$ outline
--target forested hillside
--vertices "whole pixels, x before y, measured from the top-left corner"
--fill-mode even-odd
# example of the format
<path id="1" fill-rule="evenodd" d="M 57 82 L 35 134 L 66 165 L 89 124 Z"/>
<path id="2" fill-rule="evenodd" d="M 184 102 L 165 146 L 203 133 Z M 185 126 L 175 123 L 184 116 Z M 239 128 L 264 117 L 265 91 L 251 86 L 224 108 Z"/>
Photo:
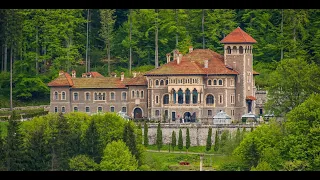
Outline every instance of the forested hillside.
<path id="1" fill-rule="evenodd" d="M 223 47 L 220 40 L 238 26 L 259 42 L 254 45 L 253 51 L 254 61 L 254 69 L 261 74 L 256 78 L 256 83 L 259 88 L 270 88 L 270 94 L 278 94 L 277 99 L 282 99 L 282 94 L 271 90 L 280 89 L 287 93 L 286 88 L 299 95 L 297 99 L 288 98 L 290 102 L 290 107 L 287 111 L 304 101 L 309 94 L 318 90 L 318 74 L 320 50 L 320 10 L 316 9 L 163 9 L 25 9 L 0 9 L 0 61 L 1 65 L 0 84 L 0 107 L 9 107 L 10 77 L 10 61 L 13 66 L 13 94 L 14 106 L 18 106 L 24 103 L 49 103 L 49 90 L 46 84 L 58 75 L 59 70 L 70 72 L 75 68 L 78 76 L 86 71 L 97 71 L 106 76 L 113 72 L 125 72 L 125 76 L 130 76 L 132 71 L 146 71 L 166 62 L 166 54 L 176 48 L 182 53 L 186 53 L 190 45 L 196 48 L 208 48 L 223 54 Z M 289 67 L 288 73 L 296 72 L 298 76 L 289 77 L 281 67 Z M 281 77 L 288 78 L 286 82 L 278 86 Z M 311 88 L 305 86 L 308 82 L 313 83 Z M 294 59 L 298 66 L 291 66 Z M 277 67 L 281 60 L 282 66 Z M 280 103 L 271 100 L 272 103 Z"/>

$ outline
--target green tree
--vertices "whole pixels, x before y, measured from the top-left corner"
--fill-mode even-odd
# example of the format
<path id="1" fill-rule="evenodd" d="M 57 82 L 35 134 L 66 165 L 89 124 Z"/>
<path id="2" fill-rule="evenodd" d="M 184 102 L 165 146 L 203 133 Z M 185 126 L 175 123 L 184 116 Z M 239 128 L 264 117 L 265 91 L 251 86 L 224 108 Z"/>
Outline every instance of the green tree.
<path id="1" fill-rule="evenodd" d="M 148 133 L 148 126 L 146 122 L 144 124 L 144 145 L 146 148 L 149 144 Z"/>
<path id="2" fill-rule="evenodd" d="M 219 149 L 220 145 L 220 141 L 219 137 L 218 130 L 216 130 L 215 137 L 214 147 L 214 151 L 217 152 Z"/>
<path id="3" fill-rule="evenodd" d="M 78 155 L 74 157 L 69 159 L 69 166 L 71 171 L 95 171 L 99 170 L 99 165 L 92 159 L 89 156 L 85 155 Z"/>
<path id="4" fill-rule="evenodd" d="M 162 147 L 163 143 L 162 136 L 162 132 L 161 128 L 160 123 L 158 123 L 157 129 L 156 144 L 159 152 Z"/>
<path id="5" fill-rule="evenodd" d="M 213 128 L 209 127 L 208 132 L 206 144 L 206 151 L 210 151 L 211 150 L 212 142 L 211 138 L 212 136 L 212 129 Z"/>
<path id="6" fill-rule="evenodd" d="M 135 156 L 135 159 L 139 162 L 137 163 L 141 164 L 140 159 L 139 152 L 137 146 L 136 139 L 136 135 L 134 131 L 135 125 L 133 121 L 127 121 L 124 128 L 123 138 L 123 142 L 125 142 L 127 147 L 128 147 L 133 156 Z"/>
<path id="7" fill-rule="evenodd" d="M 175 148 L 177 144 L 176 143 L 176 135 L 175 131 L 172 131 L 171 145 L 173 151 L 174 151 L 174 147 Z"/>
<path id="8" fill-rule="evenodd" d="M 238 126 L 235 137 L 235 142 L 236 146 L 240 144 L 241 140 L 241 134 L 240 129 Z"/>
<path id="9" fill-rule="evenodd" d="M 111 49 L 113 42 L 114 34 L 113 30 L 114 31 L 115 18 L 116 18 L 114 14 L 115 13 L 115 9 L 102 9 L 100 10 L 101 24 L 101 30 L 100 34 L 101 36 L 104 40 L 106 46 L 108 67 L 108 73 L 109 77 L 111 73 Z"/>
<path id="10" fill-rule="evenodd" d="M 274 112 L 275 115 L 283 115 L 290 111 L 299 105 L 306 100 L 309 96 L 315 92 L 319 92 L 319 88 L 318 85 L 320 81 L 320 75 L 316 75 L 320 73 L 319 67 L 314 63 L 309 63 L 303 59 L 283 59 L 278 65 L 276 69 L 270 76 L 270 86 L 268 89 L 268 100 L 266 104 L 267 109 Z"/>
<path id="11" fill-rule="evenodd" d="M 139 122 L 137 129 L 137 143 L 138 145 L 142 145 L 143 140 L 142 137 L 142 128 L 140 123 Z"/>
<path id="12" fill-rule="evenodd" d="M 6 155 L 5 148 L 5 140 L 2 136 L 3 129 L 2 131 L 2 126 L 0 126 L 0 171 L 2 171 L 6 169 L 5 162 Z"/>
<path id="13" fill-rule="evenodd" d="M 83 153 L 85 153 L 87 155 L 97 163 L 98 163 L 101 161 L 102 155 L 99 150 L 99 135 L 94 118 L 92 118 L 89 123 L 89 125 L 85 132 L 82 143 L 83 145 Z"/>
<path id="14" fill-rule="evenodd" d="M 179 129 L 178 143 L 178 148 L 180 151 L 180 153 L 183 148 L 183 144 L 182 131 L 183 130 Z"/>
<path id="15" fill-rule="evenodd" d="M 13 111 L 9 120 L 8 128 L 7 132 L 6 141 L 6 149 L 5 147 L 6 153 L 6 160 L 7 170 L 10 171 L 19 171 L 23 170 L 23 160 L 24 156 L 23 151 L 23 138 L 21 132 L 21 123 L 19 120 L 15 120 L 17 115 L 15 111 Z"/>
<path id="16" fill-rule="evenodd" d="M 100 164 L 100 169 L 103 171 L 133 171 L 137 170 L 138 166 L 138 163 L 134 156 L 131 153 L 129 149 L 122 140 L 117 140 L 119 141 L 114 141 L 106 145 L 104 152 L 104 155 Z"/>
<path id="17" fill-rule="evenodd" d="M 187 153 L 190 146 L 190 139 L 189 128 L 187 128 L 186 133 L 186 145 Z"/>

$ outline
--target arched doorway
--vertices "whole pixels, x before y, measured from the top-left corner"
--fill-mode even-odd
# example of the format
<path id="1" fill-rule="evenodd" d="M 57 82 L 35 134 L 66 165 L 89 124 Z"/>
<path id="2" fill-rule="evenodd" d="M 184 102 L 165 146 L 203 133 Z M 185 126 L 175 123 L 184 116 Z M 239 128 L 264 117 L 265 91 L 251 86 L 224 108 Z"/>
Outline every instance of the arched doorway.
<path id="1" fill-rule="evenodd" d="M 135 108 L 134 111 L 134 119 L 138 118 L 142 118 L 142 112 L 141 108 Z"/>
<path id="2" fill-rule="evenodd" d="M 191 120 L 191 113 L 189 112 L 185 112 L 183 118 L 184 118 L 184 122 L 190 122 Z"/>

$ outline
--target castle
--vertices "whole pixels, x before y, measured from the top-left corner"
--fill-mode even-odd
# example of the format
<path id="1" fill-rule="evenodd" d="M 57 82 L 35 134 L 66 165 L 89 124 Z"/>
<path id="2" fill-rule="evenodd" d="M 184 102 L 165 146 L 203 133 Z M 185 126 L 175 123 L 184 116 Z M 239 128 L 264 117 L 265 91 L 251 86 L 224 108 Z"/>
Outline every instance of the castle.
<path id="1" fill-rule="evenodd" d="M 240 120 L 243 114 L 251 112 L 257 115 L 264 113 L 264 106 L 266 93 L 263 91 L 257 91 L 254 78 L 259 73 L 253 70 L 253 53 L 252 55 L 253 44 L 258 42 L 239 27 L 238 27 L 220 41 L 224 46 L 224 51 L 223 55 L 217 53 L 209 49 L 194 49 L 191 46 L 188 53 L 184 55 L 177 50 L 167 54 L 167 63 L 159 67 L 142 74 L 133 73 L 133 78 L 124 77 L 124 72 L 118 78 L 115 73 L 110 77 L 105 77 L 97 72 L 82 73 L 82 77 L 76 77 L 76 72 L 72 70 L 71 75 L 67 72 L 59 71 L 59 77 L 47 84 L 50 88 L 50 112 L 62 112 L 81 111 L 90 114 L 100 112 L 122 112 L 133 118 L 146 118 L 163 119 L 173 122 L 177 122 L 182 118 L 188 122 L 194 122 L 198 119 L 205 118 L 211 118 L 219 112 L 223 111 L 234 120 Z"/>

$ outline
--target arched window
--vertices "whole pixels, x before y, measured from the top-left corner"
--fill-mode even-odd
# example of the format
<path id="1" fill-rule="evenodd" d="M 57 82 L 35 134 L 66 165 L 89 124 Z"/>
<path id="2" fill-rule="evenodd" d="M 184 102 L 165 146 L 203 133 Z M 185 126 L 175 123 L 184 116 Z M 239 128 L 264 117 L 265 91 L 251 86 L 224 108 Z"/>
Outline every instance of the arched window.
<path id="1" fill-rule="evenodd" d="M 164 85 L 164 81 L 162 80 L 160 80 L 160 86 L 163 86 Z"/>
<path id="2" fill-rule="evenodd" d="M 90 93 L 88 92 L 85 93 L 86 100 L 90 100 Z"/>
<path id="3" fill-rule="evenodd" d="M 223 82 L 220 78 L 218 82 L 220 84 L 218 85 L 223 85 Z"/>
<path id="4" fill-rule="evenodd" d="M 167 94 L 163 96 L 163 104 L 169 104 L 169 95 Z"/>
<path id="5" fill-rule="evenodd" d="M 174 105 L 176 102 L 176 92 L 173 88 L 172 90 L 173 98 Z"/>
<path id="6" fill-rule="evenodd" d="M 55 92 L 54 95 L 54 100 L 58 100 L 58 92 Z"/>
<path id="7" fill-rule="evenodd" d="M 139 98 L 139 91 L 137 89 L 136 94 L 137 98 Z"/>
<path id="8" fill-rule="evenodd" d="M 241 45 L 239 48 L 239 53 L 242 54 L 243 54 L 243 47 Z"/>
<path id="9" fill-rule="evenodd" d="M 156 86 L 159 86 L 159 80 L 156 80 L 155 83 Z"/>
<path id="10" fill-rule="evenodd" d="M 74 112 L 78 112 L 78 107 L 75 106 L 74 108 Z"/>
<path id="11" fill-rule="evenodd" d="M 63 90 L 62 94 L 62 98 L 60 99 L 65 100 L 66 98 L 66 94 Z"/>
<path id="12" fill-rule="evenodd" d="M 126 100 L 127 98 L 127 93 L 126 92 L 122 92 L 122 100 Z"/>
<path id="13" fill-rule="evenodd" d="M 183 104 L 183 92 L 181 88 L 178 90 L 178 102 L 179 104 Z"/>
<path id="14" fill-rule="evenodd" d="M 135 96 L 135 91 L 133 89 L 132 94 L 132 98 L 136 97 Z"/>
<path id="15" fill-rule="evenodd" d="M 213 85 L 217 85 L 217 80 L 216 79 L 213 81 Z"/>
<path id="16" fill-rule="evenodd" d="M 144 91 L 141 91 L 141 98 L 144 98 Z"/>
<path id="17" fill-rule="evenodd" d="M 233 46 L 232 51 L 233 54 L 237 53 L 237 47 L 235 46 Z"/>
<path id="18" fill-rule="evenodd" d="M 194 87 L 193 93 L 192 91 L 193 95 L 193 101 L 192 99 L 194 105 L 195 103 L 196 105 L 198 98 L 198 93 L 196 89 Z"/>
<path id="19" fill-rule="evenodd" d="M 165 85 L 168 85 L 168 80 L 165 80 Z"/>
<path id="20" fill-rule="evenodd" d="M 61 112 L 64 113 L 65 111 L 65 107 L 61 107 Z"/>
<path id="21" fill-rule="evenodd" d="M 227 54 L 231 54 L 231 49 L 229 45 L 226 50 L 227 50 Z"/>
<path id="22" fill-rule="evenodd" d="M 160 111 L 158 110 L 155 111 L 155 116 L 160 116 Z"/>
<path id="23" fill-rule="evenodd" d="M 112 92 L 110 94 L 110 100 L 115 100 L 115 94 L 116 93 Z"/>
<path id="24" fill-rule="evenodd" d="M 186 104 L 190 104 L 190 91 L 188 88 L 185 92 L 185 98 Z"/>
<path id="25" fill-rule="evenodd" d="M 206 104 L 214 104 L 214 99 L 213 95 L 209 94 L 206 98 Z"/>
<path id="26" fill-rule="evenodd" d="M 209 86 L 212 85 L 212 79 L 211 81 L 209 78 L 208 83 Z"/>

